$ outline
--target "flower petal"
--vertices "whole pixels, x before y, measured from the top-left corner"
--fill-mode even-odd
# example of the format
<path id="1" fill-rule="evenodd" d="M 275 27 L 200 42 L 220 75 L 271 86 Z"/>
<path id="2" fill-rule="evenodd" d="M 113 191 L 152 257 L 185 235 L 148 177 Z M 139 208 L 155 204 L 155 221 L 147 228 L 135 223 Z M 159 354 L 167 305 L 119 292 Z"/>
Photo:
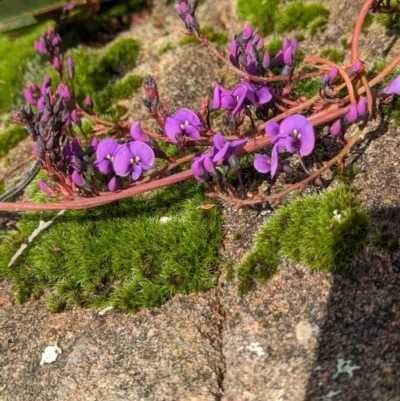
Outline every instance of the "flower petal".
<path id="1" fill-rule="evenodd" d="M 99 160 L 107 158 L 108 155 L 113 156 L 117 148 L 118 144 L 115 139 L 111 138 L 107 138 L 102 140 L 98 143 L 98 145 L 96 151 L 96 159 Z"/>
<path id="2" fill-rule="evenodd" d="M 265 174 L 270 172 L 271 170 L 271 159 L 269 156 L 265 155 L 260 155 L 256 156 L 253 163 L 254 167 L 258 172 L 263 173 Z"/>
<path id="3" fill-rule="evenodd" d="M 265 130 L 266 134 L 273 139 L 274 139 L 278 136 L 280 128 L 278 123 L 274 121 L 273 121 L 266 123 Z"/>
<path id="4" fill-rule="evenodd" d="M 147 170 L 153 166 L 155 158 L 155 155 L 153 150 L 150 146 L 143 142 L 138 141 L 134 141 L 134 142 L 129 143 L 130 152 L 132 153 L 133 157 L 134 158 L 139 157 L 140 161 L 137 163 L 142 166 L 140 167 L 143 169 Z"/>
<path id="5" fill-rule="evenodd" d="M 118 176 L 124 177 L 130 174 L 132 166 L 131 160 L 135 158 L 131 151 L 128 144 L 122 145 L 114 156 L 112 164 L 114 171 Z M 136 142 L 139 143 L 141 142 Z"/>
<path id="6" fill-rule="evenodd" d="M 176 143 L 178 142 L 176 137 L 182 134 L 181 121 L 173 117 L 167 117 L 165 123 L 165 125 L 164 130 L 166 135 L 170 140 L 171 142 Z"/>
<path id="7" fill-rule="evenodd" d="M 134 166 L 133 164 L 132 180 L 136 181 L 141 175 L 143 171 L 142 167 L 140 165 L 136 164 Z"/>
<path id="8" fill-rule="evenodd" d="M 144 131 L 142 129 L 139 121 L 137 121 L 133 123 L 130 129 L 130 134 L 133 139 L 137 141 L 147 142 L 148 140 L 148 138 Z"/>

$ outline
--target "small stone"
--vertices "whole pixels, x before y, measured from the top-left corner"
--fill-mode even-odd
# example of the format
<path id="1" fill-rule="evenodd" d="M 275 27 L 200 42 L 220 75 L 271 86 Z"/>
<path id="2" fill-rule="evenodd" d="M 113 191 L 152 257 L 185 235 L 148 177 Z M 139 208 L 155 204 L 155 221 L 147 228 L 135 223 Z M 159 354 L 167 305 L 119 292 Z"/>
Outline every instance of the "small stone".
<path id="1" fill-rule="evenodd" d="M 318 326 L 314 325 L 313 325 L 307 321 L 300 321 L 296 326 L 295 331 L 297 340 L 301 345 L 306 346 L 311 339 L 316 336 L 317 336 L 320 330 Z"/>

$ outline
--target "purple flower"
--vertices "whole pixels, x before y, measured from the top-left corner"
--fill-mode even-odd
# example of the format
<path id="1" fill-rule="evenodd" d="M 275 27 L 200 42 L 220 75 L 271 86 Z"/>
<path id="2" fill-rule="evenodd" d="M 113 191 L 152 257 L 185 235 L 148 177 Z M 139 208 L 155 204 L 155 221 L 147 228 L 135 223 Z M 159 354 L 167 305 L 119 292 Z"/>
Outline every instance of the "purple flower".
<path id="1" fill-rule="evenodd" d="M 213 162 L 217 163 L 222 160 L 227 161 L 232 167 L 236 169 L 239 167 L 236 158 L 231 156 L 235 156 L 238 151 L 243 148 L 246 143 L 248 138 L 246 138 L 229 142 L 225 139 L 223 135 L 219 134 L 216 134 L 213 139 L 214 145 L 211 152 Z"/>
<path id="2" fill-rule="evenodd" d="M 341 120 L 339 119 L 337 120 L 336 120 L 330 128 L 330 132 L 332 136 L 338 136 L 342 131 L 342 127 Z"/>
<path id="3" fill-rule="evenodd" d="M 216 85 L 214 92 L 212 107 L 215 110 L 222 108 L 229 110 L 233 110 L 236 107 L 237 103 L 235 99 L 225 88 L 220 85 Z"/>
<path id="4" fill-rule="evenodd" d="M 383 93 L 387 95 L 400 95 L 400 75 L 399 75 L 389 84 L 382 90 Z"/>
<path id="5" fill-rule="evenodd" d="M 45 106 L 46 103 L 44 97 L 42 97 L 44 96 L 40 97 L 37 103 L 37 106 L 39 110 L 43 110 Z"/>
<path id="6" fill-rule="evenodd" d="M 355 64 L 346 71 L 349 77 L 356 75 L 360 70 L 361 70 L 363 65 L 361 61 L 357 61 Z"/>
<path id="7" fill-rule="evenodd" d="M 84 101 L 87 106 L 91 108 L 93 107 L 93 102 L 90 96 L 91 95 L 87 95 Z"/>
<path id="8" fill-rule="evenodd" d="M 47 194 L 51 194 L 55 191 L 52 191 L 52 189 L 48 184 L 41 180 L 39 180 L 38 183 L 39 188 L 44 192 L 49 193 Z"/>
<path id="9" fill-rule="evenodd" d="M 54 58 L 53 62 L 53 66 L 59 73 L 61 70 L 61 63 L 59 58 L 57 56 L 56 58 Z"/>
<path id="10" fill-rule="evenodd" d="M 85 185 L 86 180 L 84 179 L 82 175 L 78 170 L 74 169 L 71 175 L 71 178 L 74 183 L 78 186 L 82 186 Z"/>
<path id="11" fill-rule="evenodd" d="M 44 36 L 40 37 L 39 41 L 35 41 L 34 43 L 34 47 L 39 53 L 44 55 L 47 54 L 47 50 L 45 41 L 43 37 Z"/>
<path id="12" fill-rule="evenodd" d="M 73 122 L 79 127 L 81 127 L 82 123 L 81 122 L 80 116 L 78 114 L 77 110 L 75 109 L 71 112 L 70 116 L 72 121 Z"/>
<path id="13" fill-rule="evenodd" d="M 63 84 L 59 84 L 57 88 L 57 93 L 62 96 L 66 99 L 71 99 L 72 96 L 70 91 L 67 85 Z"/>
<path id="14" fill-rule="evenodd" d="M 344 118 L 347 123 L 347 124 L 351 124 L 357 121 L 358 115 L 357 110 L 357 106 L 355 105 L 351 105 L 350 109 L 348 113 Z"/>
<path id="15" fill-rule="evenodd" d="M 108 188 L 110 192 L 114 192 L 120 189 L 120 187 L 119 185 L 116 177 L 112 177 L 108 184 Z"/>
<path id="16" fill-rule="evenodd" d="M 49 93 L 51 86 L 52 82 L 52 78 L 50 76 L 46 76 L 43 81 L 42 85 L 40 89 L 41 94 L 44 95 L 47 93 Z"/>
<path id="17" fill-rule="evenodd" d="M 141 175 L 144 170 L 148 170 L 154 165 L 155 155 L 151 147 L 144 143 L 139 141 L 134 141 L 121 146 L 120 147 L 114 156 L 112 164 L 116 175 L 124 177 L 131 173 L 132 180 L 137 180 Z"/>
<path id="18" fill-rule="evenodd" d="M 273 177 L 278 170 L 278 166 L 279 162 L 278 157 L 279 153 L 285 148 L 291 153 L 299 152 L 301 156 L 307 156 L 311 154 L 315 145 L 315 136 L 312 124 L 303 115 L 292 115 L 283 119 L 280 124 L 274 121 L 268 123 L 265 128 L 267 135 L 271 137 L 274 145 L 272 152 L 271 163 L 271 176 Z"/>
<path id="19" fill-rule="evenodd" d="M 112 164 L 113 158 L 120 146 L 113 138 L 107 138 L 100 141 L 97 146 L 96 153 L 96 159 L 94 164 L 103 174 L 107 174 L 111 172 L 113 167 Z"/>
<path id="20" fill-rule="evenodd" d="M 72 58 L 70 57 L 68 57 L 67 62 L 68 74 L 70 79 L 73 80 L 74 76 L 74 63 Z"/>
<path id="21" fill-rule="evenodd" d="M 271 157 L 270 157 L 266 155 L 257 155 L 254 160 L 253 164 L 255 169 L 259 172 L 265 174 L 270 173 L 271 171 L 272 164 L 271 163 Z M 279 172 L 283 170 L 281 163 L 280 164 L 278 160 L 278 164 L 275 172 Z"/>
<path id="22" fill-rule="evenodd" d="M 201 181 L 208 180 L 210 177 L 210 175 L 216 175 L 217 173 L 215 169 L 215 165 L 212 159 L 212 155 L 209 153 L 201 155 L 200 157 L 195 157 L 193 162 L 191 166 L 192 171 L 196 180 Z"/>
<path id="23" fill-rule="evenodd" d="M 178 143 L 179 138 L 185 135 L 189 137 L 193 140 L 197 140 L 200 138 L 200 134 L 199 130 L 202 128 L 202 124 L 199 118 L 193 111 L 186 108 L 177 110 L 173 117 L 167 117 L 165 124 L 165 133 L 170 140 L 174 143 Z"/>
<path id="24" fill-rule="evenodd" d="M 139 121 L 137 121 L 133 123 L 130 129 L 130 134 L 133 139 L 137 141 L 148 142 L 149 139 L 145 132 L 142 129 Z"/>
<path id="25" fill-rule="evenodd" d="M 235 108 L 232 111 L 233 114 L 235 114 L 244 108 L 246 105 L 251 104 L 255 105 L 256 103 L 255 95 L 253 86 L 249 82 L 244 82 L 233 89 L 231 94 L 235 99 L 237 103 Z"/>
<path id="26" fill-rule="evenodd" d="M 36 105 L 37 103 L 37 99 L 33 96 L 32 92 L 28 89 L 27 88 L 24 92 L 25 99 L 29 104 Z"/>
<path id="27" fill-rule="evenodd" d="M 366 97 L 361 97 L 357 105 L 357 111 L 358 117 L 362 117 L 361 118 L 366 116 L 368 112 L 367 101 Z"/>

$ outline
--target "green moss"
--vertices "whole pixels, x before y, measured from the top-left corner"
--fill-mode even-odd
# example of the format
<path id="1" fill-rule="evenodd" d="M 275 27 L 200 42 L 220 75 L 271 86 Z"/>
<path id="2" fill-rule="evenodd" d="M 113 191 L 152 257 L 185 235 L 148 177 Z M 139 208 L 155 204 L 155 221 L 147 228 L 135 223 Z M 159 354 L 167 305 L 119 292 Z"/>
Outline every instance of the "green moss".
<path id="1" fill-rule="evenodd" d="M 343 47 L 347 49 L 349 46 L 350 45 L 347 38 L 344 38 L 340 39 L 340 45 Z"/>
<path id="2" fill-rule="evenodd" d="M 216 284 L 215 272 L 219 262 L 218 252 L 223 238 L 221 212 L 218 206 L 206 211 L 198 207 L 205 199 L 205 195 L 200 192 L 198 184 L 192 180 L 180 185 L 160 190 L 152 194 L 85 211 L 70 211 L 60 218 L 34 241 L 10 269 L 6 267 L 11 255 L 18 249 L 20 236 L 27 238 L 38 225 L 39 215 L 26 212 L 19 223 L 19 232 L 0 233 L 0 279 L 11 280 L 17 292 L 17 301 L 22 302 L 33 296 L 38 296 L 46 289 L 50 292 L 49 309 L 53 312 L 71 308 L 93 306 L 97 307 L 112 306 L 121 312 L 134 312 L 143 307 L 159 306 L 176 293 L 187 294 L 195 291 L 206 290 Z M 165 223 L 160 223 L 160 217 L 168 216 L 170 220 Z M 44 220 L 49 219 L 52 213 L 44 213 Z"/>
<path id="3" fill-rule="evenodd" d="M 277 12 L 275 17 L 276 21 L 276 28 L 278 33 L 282 33 L 289 32 L 296 29 L 307 29 L 311 30 L 312 26 L 315 31 L 328 22 L 329 11 L 323 7 L 320 3 L 315 2 L 304 4 L 302 0 L 297 0 L 287 4 L 287 5 Z"/>
<path id="4" fill-rule="evenodd" d="M 308 32 L 310 36 L 312 36 L 319 32 L 321 33 L 325 31 L 327 22 L 327 17 L 323 16 L 322 16 L 315 19 L 311 22 L 309 23 L 308 28 Z"/>
<path id="5" fill-rule="evenodd" d="M 24 75 L 29 69 L 32 63 L 43 64 L 40 60 L 33 46 L 34 41 L 38 39 L 43 31 L 47 30 L 53 23 L 47 22 L 33 27 L 29 27 L 5 34 L 6 33 L 0 33 L 0 113 L 4 113 L 14 107 L 17 103 L 22 102 L 24 85 Z"/>
<path id="6" fill-rule="evenodd" d="M 353 165 L 349 164 L 342 167 L 341 166 L 337 166 L 337 167 L 333 169 L 335 176 L 341 181 L 346 184 L 347 184 L 354 180 L 358 172 L 357 168 Z"/>
<path id="7" fill-rule="evenodd" d="M 300 98 L 301 96 L 305 96 L 308 98 L 310 98 L 317 94 L 319 90 L 319 84 L 320 78 L 310 78 L 312 79 L 297 80 L 293 88 L 293 90 L 295 98 Z"/>
<path id="8" fill-rule="evenodd" d="M 372 240 L 373 244 L 382 248 L 387 252 L 390 253 L 396 252 L 400 247 L 400 241 L 398 237 L 391 231 L 387 231 L 381 234 L 376 234 L 374 235 Z"/>
<path id="9" fill-rule="evenodd" d="M 6 156 L 8 152 L 12 149 L 22 140 L 27 137 L 28 134 L 26 129 L 23 126 L 15 125 L 0 134 L 0 157 Z"/>
<path id="10" fill-rule="evenodd" d="M 205 33 L 208 40 L 222 46 L 228 43 L 228 35 L 224 32 L 216 32 L 213 28 L 206 25 L 205 25 L 201 28 L 201 32 Z M 177 44 L 182 46 L 194 43 L 198 43 L 198 41 L 194 35 L 185 35 Z"/>
<path id="11" fill-rule="evenodd" d="M 282 205 L 274 215 L 261 229 L 256 238 L 255 246 L 242 263 L 237 266 L 237 276 L 239 280 L 239 292 L 243 293 L 249 290 L 256 281 L 264 282 L 277 272 L 278 263 L 280 254 L 296 262 L 301 262 L 308 265 L 310 269 L 332 271 L 343 266 L 356 256 L 366 243 L 369 224 L 369 217 L 360 207 L 353 187 L 341 186 L 336 189 L 315 195 L 297 195 L 286 205 Z"/>
<path id="12" fill-rule="evenodd" d="M 320 53 L 320 56 L 330 60 L 336 63 L 336 64 L 340 64 L 343 63 L 345 56 L 343 52 L 335 48 L 329 47 L 325 47 L 327 48 L 322 49 Z"/>
<path id="13" fill-rule="evenodd" d="M 253 28 L 258 27 L 260 30 L 260 34 L 262 37 L 274 32 L 276 20 L 276 16 L 275 16 L 279 6 L 280 0 L 270 0 L 266 1 L 256 0 L 237 0 L 236 10 L 238 17 L 244 21 L 248 22 Z"/>
<path id="14" fill-rule="evenodd" d="M 273 314 L 273 318 L 275 322 L 279 322 L 283 315 L 282 312 L 276 312 Z"/>
<path id="15" fill-rule="evenodd" d="M 72 56 L 75 62 L 75 93 L 79 102 L 82 104 L 87 94 L 91 94 L 94 104 L 94 110 L 100 114 L 108 114 L 112 119 L 117 119 L 121 113 L 115 105 L 116 101 L 132 94 L 137 90 L 141 82 L 141 78 L 137 76 L 130 76 L 123 80 L 119 81 L 122 77 L 134 67 L 139 53 L 140 45 L 138 41 L 130 38 L 118 40 L 103 53 L 96 52 L 95 50 L 79 47 L 72 52 Z"/>
<path id="16" fill-rule="evenodd" d="M 400 15 L 398 12 L 393 14 L 385 13 L 377 13 L 373 15 L 373 17 L 378 24 L 389 30 L 395 30 L 399 29 L 400 25 Z M 394 6 L 398 6 L 398 4 L 393 4 Z"/>
<path id="17" fill-rule="evenodd" d="M 282 48 L 283 43 L 283 39 L 281 38 L 274 38 L 265 44 L 265 50 L 269 53 L 271 57 L 275 56 Z"/>
<path id="18" fill-rule="evenodd" d="M 158 55 L 161 55 L 165 53 L 174 48 L 174 46 L 170 44 L 166 44 L 166 45 L 160 48 L 158 53 L 160 54 Z"/>

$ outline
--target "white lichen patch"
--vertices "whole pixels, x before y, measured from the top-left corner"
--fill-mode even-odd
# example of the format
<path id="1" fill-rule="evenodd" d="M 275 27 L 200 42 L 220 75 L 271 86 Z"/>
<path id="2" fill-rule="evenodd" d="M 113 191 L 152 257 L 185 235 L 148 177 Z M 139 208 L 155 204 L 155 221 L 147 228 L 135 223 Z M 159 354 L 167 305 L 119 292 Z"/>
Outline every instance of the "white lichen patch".
<path id="1" fill-rule="evenodd" d="M 352 360 L 349 360 L 339 359 L 337 365 L 337 371 L 332 377 L 332 379 L 336 379 L 339 375 L 341 373 L 347 373 L 351 379 L 353 376 L 353 371 L 359 369 L 361 369 L 361 367 L 356 365 L 352 366 L 351 365 Z"/>
<path id="2" fill-rule="evenodd" d="M 42 357 L 39 365 L 43 365 L 45 363 L 52 363 L 56 361 L 58 357 L 62 352 L 62 348 L 58 347 L 57 341 L 54 346 L 47 346 L 42 354 Z"/>
<path id="3" fill-rule="evenodd" d="M 265 355 L 265 353 L 263 349 L 259 344 L 258 342 L 254 343 L 249 344 L 251 345 L 246 346 L 246 350 L 252 353 L 258 354 L 256 355 L 260 357 L 264 355 Z"/>

